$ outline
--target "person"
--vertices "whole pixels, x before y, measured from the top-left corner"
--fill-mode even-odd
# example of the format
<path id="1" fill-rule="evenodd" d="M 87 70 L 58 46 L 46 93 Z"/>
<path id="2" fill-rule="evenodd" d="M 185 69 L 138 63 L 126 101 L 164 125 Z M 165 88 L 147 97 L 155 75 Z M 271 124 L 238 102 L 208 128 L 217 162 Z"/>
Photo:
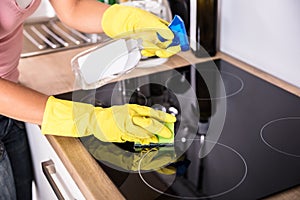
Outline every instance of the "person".
<path id="1" fill-rule="evenodd" d="M 31 184 L 33 178 L 29 151 L 24 122 L 34 123 L 41 125 L 42 133 L 61 136 L 80 137 L 92 134 L 101 141 L 112 142 L 136 141 L 143 143 L 157 142 L 157 136 L 170 137 L 173 133 L 163 124 L 175 122 L 176 118 L 171 115 L 146 107 L 133 104 L 114 106 L 107 108 L 93 107 L 92 105 L 63 100 L 37 92 L 18 83 L 19 72 L 17 68 L 22 48 L 22 35 L 23 23 L 38 7 L 41 0 L 0 0 L 0 89 L 2 93 L 0 99 L 0 199 L 32 199 Z M 60 20 L 67 25 L 73 28 L 86 33 L 98 33 L 103 32 L 114 39 L 124 35 L 141 31 L 154 30 L 155 33 L 143 41 L 142 55 L 149 56 L 169 57 L 180 51 L 180 46 L 170 46 L 174 35 L 168 27 L 168 23 L 148 12 L 140 9 L 116 4 L 111 6 L 96 0 L 51 0 L 50 2 Z M 164 38 L 163 42 L 157 39 L 157 34 Z"/>

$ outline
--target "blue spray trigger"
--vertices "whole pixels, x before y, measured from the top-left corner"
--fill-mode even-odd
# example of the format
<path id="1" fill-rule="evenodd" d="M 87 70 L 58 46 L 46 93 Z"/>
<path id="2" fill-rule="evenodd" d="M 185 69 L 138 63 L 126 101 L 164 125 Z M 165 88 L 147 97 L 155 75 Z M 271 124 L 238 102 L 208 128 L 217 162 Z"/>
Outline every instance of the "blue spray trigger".
<path id="1" fill-rule="evenodd" d="M 190 46 L 189 45 L 187 34 L 184 23 L 180 16 L 176 15 L 175 16 L 169 26 L 170 30 L 171 29 L 175 36 L 171 45 L 169 46 L 174 46 L 173 43 L 175 43 L 175 45 L 178 41 L 176 40 L 180 40 L 179 41 L 180 46 L 182 51 L 186 51 L 189 50 Z"/>
<path id="2" fill-rule="evenodd" d="M 171 29 L 174 34 L 174 38 L 172 42 L 169 46 L 175 46 L 180 45 L 182 51 L 186 51 L 189 50 L 190 46 L 189 45 L 187 34 L 184 23 L 180 16 L 176 15 L 175 16 L 169 26 L 170 30 Z M 163 37 L 158 34 L 157 35 L 159 40 L 162 42 L 167 41 Z"/>

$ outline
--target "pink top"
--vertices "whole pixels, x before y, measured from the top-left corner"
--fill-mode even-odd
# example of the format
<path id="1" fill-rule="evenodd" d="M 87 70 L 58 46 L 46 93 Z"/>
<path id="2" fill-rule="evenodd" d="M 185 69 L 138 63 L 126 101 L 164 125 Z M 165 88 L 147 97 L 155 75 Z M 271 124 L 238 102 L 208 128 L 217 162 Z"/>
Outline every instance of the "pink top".
<path id="1" fill-rule="evenodd" d="M 19 74 L 18 69 L 18 65 L 22 49 L 23 41 L 23 35 L 22 33 L 23 29 L 23 23 L 25 19 L 29 16 L 36 10 L 39 5 L 41 0 L 33 0 L 27 8 L 23 9 L 18 6 L 15 0 L 0 0 L 0 77 L 12 81 L 17 82 Z"/>

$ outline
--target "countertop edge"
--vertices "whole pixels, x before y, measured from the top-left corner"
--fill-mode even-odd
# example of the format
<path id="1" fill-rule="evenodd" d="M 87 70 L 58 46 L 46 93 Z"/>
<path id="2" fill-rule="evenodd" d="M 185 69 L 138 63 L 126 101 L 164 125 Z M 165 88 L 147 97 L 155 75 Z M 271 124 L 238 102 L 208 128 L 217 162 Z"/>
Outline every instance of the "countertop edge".
<path id="1" fill-rule="evenodd" d="M 104 199 L 108 199 L 112 198 L 118 200 L 125 199 L 109 178 L 97 163 L 92 157 L 82 144 L 79 139 L 75 138 L 62 137 L 56 136 L 47 135 L 46 137 L 49 142 L 61 160 L 75 182 L 85 197 L 86 199 L 93 200 Z"/>

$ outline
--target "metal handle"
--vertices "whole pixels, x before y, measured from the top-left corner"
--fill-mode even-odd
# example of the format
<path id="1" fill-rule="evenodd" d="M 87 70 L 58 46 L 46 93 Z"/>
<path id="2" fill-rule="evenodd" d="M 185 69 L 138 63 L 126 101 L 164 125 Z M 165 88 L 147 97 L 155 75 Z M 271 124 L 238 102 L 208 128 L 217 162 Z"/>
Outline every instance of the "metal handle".
<path id="1" fill-rule="evenodd" d="M 42 168 L 43 172 L 49 183 L 54 192 L 59 200 L 63 200 L 65 199 L 62 194 L 59 188 L 54 180 L 52 176 L 56 173 L 55 165 L 54 164 L 52 160 L 47 160 L 49 161 L 42 162 Z"/>

